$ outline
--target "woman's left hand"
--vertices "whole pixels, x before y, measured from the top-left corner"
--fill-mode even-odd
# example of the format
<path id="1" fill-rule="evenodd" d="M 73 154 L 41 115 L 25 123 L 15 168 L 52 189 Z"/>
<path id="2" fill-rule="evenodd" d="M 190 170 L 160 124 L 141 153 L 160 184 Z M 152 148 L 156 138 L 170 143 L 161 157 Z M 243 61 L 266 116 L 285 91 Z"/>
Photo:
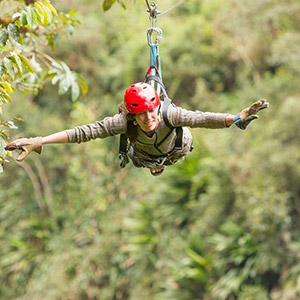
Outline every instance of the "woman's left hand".
<path id="1" fill-rule="evenodd" d="M 259 99 L 261 100 L 257 101 L 254 103 L 249 107 L 243 110 L 239 113 L 236 115 L 235 115 L 233 120 L 236 126 L 244 130 L 252 120 L 257 119 L 258 119 L 258 117 L 257 113 L 261 110 L 269 107 L 269 103 L 265 100 L 267 99 Z"/>

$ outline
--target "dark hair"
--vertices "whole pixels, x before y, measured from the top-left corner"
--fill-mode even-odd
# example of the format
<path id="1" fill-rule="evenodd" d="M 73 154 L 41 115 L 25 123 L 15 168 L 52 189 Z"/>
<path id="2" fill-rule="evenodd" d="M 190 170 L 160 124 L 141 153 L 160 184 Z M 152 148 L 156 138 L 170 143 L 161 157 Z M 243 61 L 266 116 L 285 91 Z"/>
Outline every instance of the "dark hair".
<path id="1" fill-rule="evenodd" d="M 121 113 L 125 115 L 127 120 L 127 126 L 126 135 L 130 141 L 131 144 L 133 144 L 136 142 L 138 134 L 137 128 L 138 127 L 133 124 L 135 114 L 130 114 L 127 109 L 124 103 L 120 103 L 118 107 L 119 113 Z"/>

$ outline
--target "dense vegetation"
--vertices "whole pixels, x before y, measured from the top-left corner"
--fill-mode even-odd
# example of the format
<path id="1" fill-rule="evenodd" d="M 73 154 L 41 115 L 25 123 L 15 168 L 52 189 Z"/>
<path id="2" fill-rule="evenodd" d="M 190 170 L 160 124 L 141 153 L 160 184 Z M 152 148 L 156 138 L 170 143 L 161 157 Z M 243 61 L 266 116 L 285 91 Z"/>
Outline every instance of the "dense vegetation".
<path id="1" fill-rule="evenodd" d="M 174 300 L 295 300 L 300 298 L 300 147 L 300 88 L 299 84 L 300 66 L 300 2 L 296 0 L 189 0 L 159 18 L 158 25 L 165 32 L 160 48 L 164 82 L 172 99 L 184 108 L 235 113 L 264 96 L 270 103 L 270 108 L 262 112 L 259 120 L 252 123 L 245 132 L 233 127 L 221 130 L 193 129 L 195 149 L 186 159 L 167 169 L 160 177 L 152 177 L 148 171 L 130 166 L 120 170 L 118 159 L 118 138 L 110 138 L 77 145 L 47 145 L 40 156 L 34 153 L 20 165 L 10 158 L 0 179 L 0 299 L 29 299 Z M 61 35 L 57 47 L 53 38 L 39 45 L 40 51 L 57 62 L 64 61 L 78 87 L 72 90 L 62 87 L 59 96 L 56 87 L 47 82 L 48 76 L 59 75 L 46 66 L 38 82 L 39 92 L 23 94 L 8 73 L 4 79 L 14 91 L 12 103 L 3 102 L 2 121 L 18 117 L 14 122 L 18 129 L 0 127 L 3 142 L 9 132 L 11 139 L 21 136 L 43 136 L 78 125 L 94 122 L 117 112 L 117 104 L 122 101 L 125 88 L 131 83 L 142 80 L 149 64 L 149 50 L 145 33 L 149 23 L 144 1 L 101 1 L 52 1 L 58 12 L 64 12 L 63 24 L 54 32 Z M 160 10 L 165 11 L 178 1 L 156 1 Z M 48 25 L 40 24 L 41 34 L 32 35 L 32 40 L 42 38 Z M 79 87 L 85 95 L 86 89 L 81 76 L 85 78 L 90 90 L 84 99 L 79 95 Z M 61 29 L 76 26 L 71 37 Z M 32 67 L 37 67 L 30 55 L 23 55 Z M 70 9 L 77 9 L 76 21 L 70 21 L 75 12 L 68 14 Z M 21 1 L 3 1 L 9 4 L 26 5 Z M 18 65 L 25 74 L 31 73 L 25 66 Z M 7 14 L 12 12 L 0 9 L 0 18 Z M 8 55 L 5 48 L 0 54 L 2 59 Z M 3 83 L 2 88 L 8 93 L 9 87 Z M 12 60 L 17 71 L 17 62 Z"/>

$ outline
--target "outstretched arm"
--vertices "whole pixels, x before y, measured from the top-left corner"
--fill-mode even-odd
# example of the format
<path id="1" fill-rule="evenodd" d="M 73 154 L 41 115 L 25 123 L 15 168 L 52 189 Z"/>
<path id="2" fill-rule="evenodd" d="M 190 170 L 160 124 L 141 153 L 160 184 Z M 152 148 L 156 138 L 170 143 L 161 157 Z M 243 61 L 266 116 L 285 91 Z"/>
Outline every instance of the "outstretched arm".
<path id="1" fill-rule="evenodd" d="M 92 139 L 103 138 L 125 132 L 127 124 L 126 116 L 122 114 L 118 114 L 112 117 L 106 117 L 104 120 L 95 122 L 96 123 L 75 127 L 75 128 L 59 132 L 43 137 L 25 138 L 21 138 L 7 144 L 8 145 L 4 148 L 9 151 L 18 150 L 22 150 L 16 160 L 21 161 L 25 159 L 32 151 L 36 152 L 40 154 L 42 150 L 42 146 L 48 144 L 76 143 L 86 142 Z"/>
<path id="2" fill-rule="evenodd" d="M 205 112 L 197 111 L 190 111 L 174 106 L 169 105 L 168 114 L 168 120 L 173 127 L 182 126 L 186 126 L 194 128 L 198 127 L 211 128 L 219 128 L 230 127 L 233 123 L 241 129 L 246 129 L 250 122 L 258 118 L 257 113 L 261 110 L 269 107 L 269 103 L 264 99 L 260 99 L 254 103 L 249 107 L 244 109 L 239 113 L 235 115 L 230 114 L 218 113 Z"/>
<path id="3" fill-rule="evenodd" d="M 261 110 L 269 107 L 269 103 L 264 99 L 260 99 L 260 100 L 254 103 L 249 107 L 243 110 L 239 113 L 235 115 L 227 115 L 225 119 L 225 122 L 228 127 L 235 123 L 235 125 L 241 129 L 246 129 L 246 128 L 252 120 L 258 119 L 258 117 L 257 113 Z"/>

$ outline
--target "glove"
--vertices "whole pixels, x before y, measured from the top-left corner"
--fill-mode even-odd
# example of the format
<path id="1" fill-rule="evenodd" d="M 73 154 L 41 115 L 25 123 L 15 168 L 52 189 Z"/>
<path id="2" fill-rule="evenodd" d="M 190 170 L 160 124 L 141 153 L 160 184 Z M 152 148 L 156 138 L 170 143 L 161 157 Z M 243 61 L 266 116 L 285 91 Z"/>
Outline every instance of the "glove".
<path id="1" fill-rule="evenodd" d="M 19 149 L 22 151 L 16 159 L 19 163 L 20 162 L 26 158 L 32 151 L 34 151 L 40 154 L 42 151 L 42 137 L 36 137 L 34 138 L 21 138 L 14 141 L 6 145 L 5 150 L 11 151 Z"/>
<path id="2" fill-rule="evenodd" d="M 260 100 L 254 103 L 249 107 L 243 110 L 239 113 L 235 115 L 233 120 L 236 126 L 243 130 L 245 130 L 248 125 L 252 120 L 257 119 L 258 119 L 257 113 L 261 110 L 269 107 L 269 103 L 264 99 L 260 99 Z"/>

